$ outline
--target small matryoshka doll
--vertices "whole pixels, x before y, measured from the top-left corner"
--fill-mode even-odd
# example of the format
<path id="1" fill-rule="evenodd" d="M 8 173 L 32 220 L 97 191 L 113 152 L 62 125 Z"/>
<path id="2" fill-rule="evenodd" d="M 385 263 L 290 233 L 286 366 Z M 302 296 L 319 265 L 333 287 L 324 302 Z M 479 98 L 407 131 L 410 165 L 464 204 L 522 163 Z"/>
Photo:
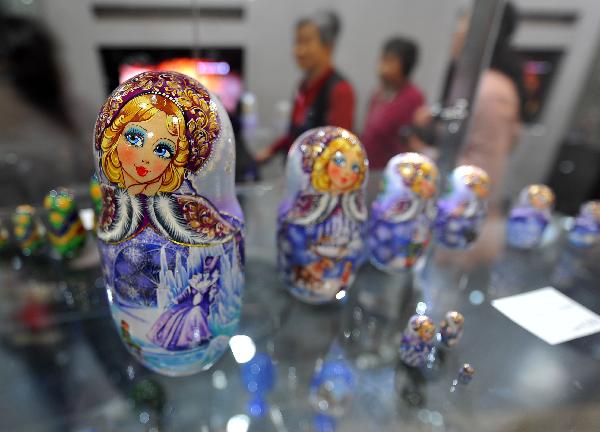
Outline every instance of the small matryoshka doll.
<path id="1" fill-rule="evenodd" d="M 414 315 L 410 318 L 402 337 L 401 345 L 399 350 L 400 358 L 406 365 L 413 367 L 420 367 L 426 363 L 434 345 L 434 339 L 436 332 L 436 327 L 433 321 L 428 317 L 424 315 Z"/>
<path id="2" fill-rule="evenodd" d="M 127 347 L 149 368 L 168 375 L 186 375 L 210 368 L 227 349 L 229 338 L 236 330 L 239 319 L 243 286 L 243 215 L 234 191 L 235 148 L 232 128 L 226 112 L 218 100 L 198 82 L 182 74 L 171 72 L 147 72 L 138 75 L 120 85 L 109 97 L 100 112 L 95 129 L 95 155 L 97 175 L 102 191 L 102 206 L 97 231 L 107 292 L 113 318 Z"/>
<path id="3" fill-rule="evenodd" d="M 457 249 L 464 249 L 470 246 L 477 238 L 486 214 L 487 198 L 490 193 L 490 180 L 488 174 L 480 168 L 468 165 L 463 165 L 453 169 L 448 182 L 448 190 L 438 201 L 438 210 L 433 230 L 436 242 L 448 248 Z"/>
<path id="4" fill-rule="evenodd" d="M 388 272 L 397 272 L 411 268 L 423 252 L 429 241 L 431 227 L 436 213 L 435 198 L 437 187 L 436 182 L 438 175 L 437 167 L 429 158 L 417 153 L 403 153 L 393 157 L 388 163 L 384 171 L 381 191 L 372 205 L 369 221 L 369 234 L 368 239 L 371 262 L 377 267 Z"/>
<path id="5" fill-rule="evenodd" d="M 65 189 L 58 189 L 48 193 L 44 200 L 44 207 L 46 211 L 47 229 L 47 234 L 50 245 L 57 256 L 61 258 L 71 258 L 82 248 L 85 243 L 86 237 L 86 232 L 79 216 L 78 209 L 73 196 L 71 192 Z"/>
<path id="6" fill-rule="evenodd" d="M 457 383 L 459 383 L 463 385 L 468 385 L 471 381 L 473 378 L 475 374 L 475 370 L 471 364 L 467 363 L 466 363 L 461 366 L 461 367 L 458 372 L 457 377 Z"/>
<path id="7" fill-rule="evenodd" d="M 284 198 L 279 207 L 278 220 L 278 262 L 288 287 L 292 294 L 308 303 L 325 303 L 344 296 L 338 294 L 349 287 L 354 279 L 357 270 L 366 257 L 365 242 L 367 212 L 364 200 L 364 190 L 368 169 L 368 163 L 365 151 L 357 137 L 344 129 L 333 127 L 322 127 L 308 130 L 294 142 L 289 152 L 286 169 L 287 185 Z"/>
<path id="8" fill-rule="evenodd" d="M 572 227 L 570 228 L 568 236 L 570 242 L 573 246 L 581 248 L 587 248 L 600 245 L 600 201 L 588 201 L 581 206 L 579 214 L 575 219 Z"/>
<path id="9" fill-rule="evenodd" d="M 446 314 L 444 319 L 440 322 L 440 336 L 442 345 L 450 348 L 455 346 L 459 341 L 463 332 L 464 322 L 464 318 L 462 314 L 456 311 L 451 311 Z"/>
<path id="10" fill-rule="evenodd" d="M 541 240 L 545 229 L 551 218 L 551 214 L 555 198 L 553 192 L 548 186 L 541 184 L 536 184 L 528 186 L 521 191 L 517 203 L 510 211 L 507 223 L 507 241 L 510 246 L 522 249 L 530 249 L 536 247 Z"/>
<path id="11" fill-rule="evenodd" d="M 45 245 L 45 231 L 40 223 L 35 209 L 29 205 L 21 205 L 16 208 L 12 218 L 13 227 L 15 240 L 21 252 L 26 256 L 34 255 L 41 252 Z"/>

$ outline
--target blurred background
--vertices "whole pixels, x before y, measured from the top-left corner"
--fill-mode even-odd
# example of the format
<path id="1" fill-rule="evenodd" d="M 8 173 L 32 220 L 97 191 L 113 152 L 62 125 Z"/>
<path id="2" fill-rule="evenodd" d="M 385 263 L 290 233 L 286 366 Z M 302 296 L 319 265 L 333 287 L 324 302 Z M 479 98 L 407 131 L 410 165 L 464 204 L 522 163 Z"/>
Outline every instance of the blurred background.
<path id="1" fill-rule="evenodd" d="M 290 118 L 294 116 L 296 90 L 309 75 L 295 56 L 303 16 L 313 24 L 316 11 L 326 9 L 336 13 L 339 27 L 332 51 L 332 61 L 353 89 L 352 130 L 361 136 L 368 133 L 372 96 L 378 91 L 386 41 L 397 36 L 413 41 L 419 52 L 409 79 L 422 94 L 422 104 L 430 108 L 424 123 L 427 130 L 439 107 L 455 106 L 456 100 L 444 100 L 463 68 L 454 68 L 463 50 L 456 33 L 467 34 L 466 47 L 479 54 L 472 69 L 484 74 L 497 41 L 493 26 L 468 24 L 471 17 L 483 17 L 468 0 L 437 1 L 381 0 L 373 3 L 356 0 L 303 1 L 253 0 L 186 1 L 182 0 L 1 0 L 2 25 L 0 29 L 0 169 L 2 205 L 36 202 L 52 187 L 87 182 L 93 170 L 91 143 L 93 124 L 101 103 L 119 82 L 146 69 L 180 70 L 196 76 L 221 98 L 232 117 L 238 138 L 238 181 L 267 180 L 281 175 L 283 151 L 273 157 L 268 149 L 290 130 Z M 521 0 L 512 2 L 517 15 L 506 42 L 513 54 L 512 78 L 520 98 L 519 130 L 506 153 L 505 175 L 499 176 L 504 201 L 530 182 L 547 182 L 557 193 L 558 210 L 574 214 L 583 200 L 600 197 L 598 166 L 600 159 L 599 72 L 600 4 L 592 0 Z M 393 133 L 413 135 L 412 124 L 424 126 L 411 112 L 411 124 L 399 125 Z M 443 151 L 436 134 L 424 143 Z M 472 86 L 482 82 L 478 76 L 468 76 Z M 488 48 L 473 45 L 478 41 L 488 43 Z M 465 99 L 474 97 L 466 90 Z"/>

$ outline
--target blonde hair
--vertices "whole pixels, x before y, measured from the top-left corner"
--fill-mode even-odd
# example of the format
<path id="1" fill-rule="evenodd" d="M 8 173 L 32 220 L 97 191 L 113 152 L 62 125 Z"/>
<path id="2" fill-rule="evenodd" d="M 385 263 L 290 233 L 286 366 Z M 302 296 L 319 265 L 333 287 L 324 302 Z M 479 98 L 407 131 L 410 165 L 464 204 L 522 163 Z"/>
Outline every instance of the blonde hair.
<path id="1" fill-rule="evenodd" d="M 101 146 L 102 153 L 101 162 L 103 172 L 111 182 L 116 183 L 120 188 L 125 188 L 121 162 L 118 157 L 116 150 L 118 140 L 127 124 L 134 122 L 146 121 L 150 119 L 160 111 L 164 112 L 167 116 L 166 126 L 169 133 L 177 138 L 175 154 L 162 176 L 161 186 L 158 191 L 165 192 L 172 192 L 178 189 L 183 181 L 185 169 L 189 156 L 189 143 L 185 135 L 185 120 L 181 111 L 176 104 L 164 96 L 152 94 L 145 94 L 135 97 L 126 103 L 110 126 L 105 129 L 102 135 Z"/>
<path id="2" fill-rule="evenodd" d="M 332 140 L 322 153 L 315 160 L 311 177 L 311 182 L 315 190 L 322 192 L 328 192 L 331 188 L 331 179 L 327 172 L 327 166 L 337 151 L 347 152 L 352 151 L 359 155 L 359 158 L 363 161 L 360 165 L 360 170 L 357 179 L 350 189 L 350 191 L 358 189 L 362 185 L 365 175 L 366 167 L 364 161 L 365 156 L 363 151 L 359 144 L 340 137 Z"/>

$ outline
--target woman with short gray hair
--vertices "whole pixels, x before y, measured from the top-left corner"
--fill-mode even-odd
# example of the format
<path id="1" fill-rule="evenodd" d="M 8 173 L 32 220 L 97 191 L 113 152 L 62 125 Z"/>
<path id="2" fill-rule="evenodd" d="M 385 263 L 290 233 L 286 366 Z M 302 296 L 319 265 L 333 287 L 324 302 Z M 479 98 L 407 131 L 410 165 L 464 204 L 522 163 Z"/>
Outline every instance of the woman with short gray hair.
<path id="1" fill-rule="evenodd" d="M 334 49 L 341 26 L 340 21 L 336 14 L 330 11 L 320 11 L 297 20 L 294 52 L 298 66 L 302 69 L 304 76 L 295 95 L 294 104 L 288 133 L 273 144 L 260 152 L 257 156 L 258 162 L 264 162 L 279 152 L 286 152 L 297 137 L 308 129 L 327 125 L 336 126 L 352 130 L 353 124 L 355 97 L 353 89 L 347 80 L 334 69 L 332 57 Z"/>

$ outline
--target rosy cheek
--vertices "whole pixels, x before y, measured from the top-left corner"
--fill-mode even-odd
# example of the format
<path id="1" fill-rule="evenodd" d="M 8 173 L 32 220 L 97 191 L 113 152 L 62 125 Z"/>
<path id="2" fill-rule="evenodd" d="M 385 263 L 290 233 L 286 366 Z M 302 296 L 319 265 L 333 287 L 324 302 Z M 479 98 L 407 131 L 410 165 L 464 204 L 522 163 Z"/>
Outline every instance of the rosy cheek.
<path id="1" fill-rule="evenodd" d="M 330 177 L 332 177 L 336 178 L 340 176 L 340 172 L 341 172 L 340 168 L 336 165 L 332 164 L 330 164 L 328 168 L 328 173 Z"/>
<path id="2" fill-rule="evenodd" d="M 151 162 L 150 166 L 150 170 L 153 172 L 160 172 L 164 170 L 165 170 L 169 163 L 169 160 L 162 159 L 158 158 L 156 158 Z"/>
<path id="3" fill-rule="evenodd" d="M 130 146 L 126 147 L 122 147 L 118 153 L 119 158 L 122 164 L 125 165 L 129 166 L 134 164 L 136 159 L 135 148 L 134 148 Z"/>

